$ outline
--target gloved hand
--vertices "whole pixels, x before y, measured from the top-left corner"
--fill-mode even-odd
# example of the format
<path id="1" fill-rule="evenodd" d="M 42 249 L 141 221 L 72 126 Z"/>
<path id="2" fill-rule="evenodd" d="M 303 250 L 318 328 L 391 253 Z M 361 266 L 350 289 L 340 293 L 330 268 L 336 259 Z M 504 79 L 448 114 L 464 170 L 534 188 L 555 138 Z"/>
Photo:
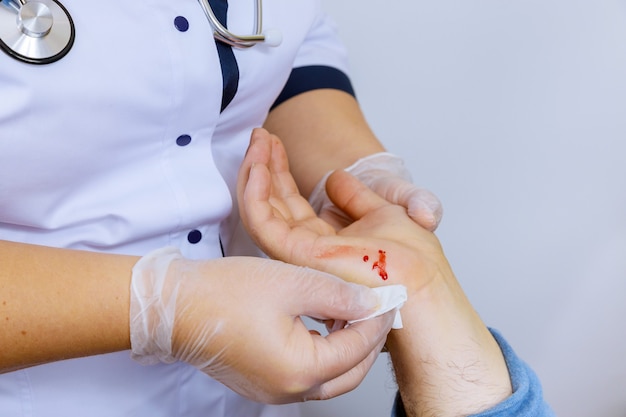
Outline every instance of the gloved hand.
<path id="1" fill-rule="evenodd" d="M 207 261 L 194 261 L 183 258 L 175 248 L 165 248 L 146 255 L 134 266 L 131 284 L 130 329 L 133 358 L 144 364 L 181 361 L 187 362 L 247 398 L 263 403 L 281 403 L 330 398 L 351 390 L 359 384 L 383 347 L 394 317 L 394 312 L 350 325 L 324 337 L 306 328 L 300 316 L 308 316 L 321 320 L 353 320 L 365 317 L 377 307 L 379 298 L 368 287 L 347 283 L 329 274 L 268 259 L 248 257 L 230 257 Z"/>
<path id="2" fill-rule="evenodd" d="M 350 173 L 371 189 L 391 203 L 400 205 L 405 207 L 410 217 L 421 226 L 431 231 L 435 230 L 439 224 L 443 214 L 442 206 L 438 198 L 428 190 L 417 187 L 411 181 L 411 174 L 405 167 L 402 159 L 390 153 L 383 152 L 374 154 L 359 160 L 345 170 Z M 309 202 L 319 216 L 338 230 L 350 224 L 352 220 L 340 210 L 335 207 L 328 197 L 325 190 L 326 180 L 331 173 L 327 173 L 316 186 L 309 198 Z"/>

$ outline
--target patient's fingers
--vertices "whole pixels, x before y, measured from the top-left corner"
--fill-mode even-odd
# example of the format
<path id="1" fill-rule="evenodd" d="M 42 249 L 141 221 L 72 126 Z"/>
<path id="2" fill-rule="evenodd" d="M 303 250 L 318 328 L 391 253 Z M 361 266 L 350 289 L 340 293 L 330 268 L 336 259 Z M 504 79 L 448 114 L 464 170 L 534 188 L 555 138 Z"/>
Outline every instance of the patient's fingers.
<path id="1" fill-rule="evenodd" d="M 271 142 L 269 139 L 269 134 L 263 129 L 255 129 L 252 134 L 249 146 L 238 173 L 237 190 L 239 208 L 243 222 L 246 224 L 248 219 L 245 215 L 244 193 L 249 183 L 249 178 L 251 169 L 255 164 L 259 164 L 265 166 L 269 163 L 271 156 Z M 262 187 L 262 190 L 253 190 L 256 192 L 255 199 L 269 199 L 270 186 L 268 173 L 267 179 L 251 186 L 256 187 Z M 258 196 L 259 192 L 263 197 Z"/>
<path id="2" fill-rule="evenodd" d="M 258 242 L 259 236 L 265 236 L 265 245 L 274 248 L 288 234 L 289 230 L 282 213 L 285 209 L 280 210 L 270 203 L 272 190 L 272 177 L 269 167 L 272 156 L 272 137 L 268 132 L 262 129 L 256 129 L 252 135 L 250 145 L 245 156 L 240 169 L 237 187 L 240 217 L 253 239 Z"/>
<path id="3" fill-rule="evenodd" d="M 272 187 L 271 194 L 272 200 L 270 201 L 283 215 L 286 220 L 291 223 L 293 221 L 297 222 L 311 218 L 317 218 L 316 214 L 306 199 L 300 193 L 297 185 L 289 169 L 288 159 L 285 148 L 282 143 L 275 135 L 271 135 L 272 144 L 269 168 L 271 175 Z"/>

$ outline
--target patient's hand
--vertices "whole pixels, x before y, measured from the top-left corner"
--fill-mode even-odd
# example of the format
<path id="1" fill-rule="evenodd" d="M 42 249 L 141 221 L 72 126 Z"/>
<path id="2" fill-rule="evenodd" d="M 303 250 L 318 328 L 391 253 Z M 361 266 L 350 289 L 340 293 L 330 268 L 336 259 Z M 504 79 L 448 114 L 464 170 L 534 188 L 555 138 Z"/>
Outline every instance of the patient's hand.
<path id="1" fill-rule="evenodd" d="M 286 153 L 279 139 L 263 130 L 256 130 L 239 174 L 238 193 L 241 217 L 253 239 L 270 256 L 290 263 L 307 266 L 334 274 L 344 279 L 371 286 L 402 284 L 407 287 L 409 298 L 402 309 L 403 329 L 391 331 L 387 341 L 402 399 L 408 416 L 426 415 L 424 410 L 443 417 L 474 414 L 506 398 L 511 392 L 509 374 L 499 347 L 468 300 L 450 268 L 437 238 L 410 219 L 404 208 L 387 202 L 344 171 L 334 172 L 327 181 L 327 193 L 336 205 L 356 221 L 339 232 L 318 217 L 305 199 L 301 196 L 289 171 Z"/>
<path id="2" fill-rule="evenodd" d="M 394 284 L 403 284 L 411 291 L 421 288 L 448 266 L 438 240 L 434 235 L 411 220 L 403 207 L 389 203 L 350 175 L 342 171 L 333 172 L 327 183 L 327 192 L 335 204 L 355 220 L 350 226 L 338 231 L 317 216 L 305 198 L 300 195 L 289 169 L 286 153 L 279 139 L 261 129 L 256 129 L 252 136 L 251 143 L 239 173 L 238 194 L 241 217 L 248 231 L 257 244 L 271 257 L 295 264 L 307 266 L 331 273 L 351 281 L 371 286 Z"/>

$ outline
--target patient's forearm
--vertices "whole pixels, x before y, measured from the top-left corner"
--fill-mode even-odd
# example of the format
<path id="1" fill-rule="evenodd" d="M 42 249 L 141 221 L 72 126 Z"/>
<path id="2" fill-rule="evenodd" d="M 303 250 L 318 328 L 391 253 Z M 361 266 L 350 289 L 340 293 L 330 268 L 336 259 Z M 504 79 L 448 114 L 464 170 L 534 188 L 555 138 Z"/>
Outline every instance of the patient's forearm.
<path id="1" fill-rule="evenodd" d="M 393 330 L 388 339 L 387 345 L 392 359 L 401 397 L 408 416 L 461 416 L 480 412 L 500 402 L 511 394 L 510 378 L 500 348 L 467 299 L 455 279 L 452 277 L 446 280 L 440 280 L 423 291 L 412 295 L 402 309 L 403 329 Z"/>

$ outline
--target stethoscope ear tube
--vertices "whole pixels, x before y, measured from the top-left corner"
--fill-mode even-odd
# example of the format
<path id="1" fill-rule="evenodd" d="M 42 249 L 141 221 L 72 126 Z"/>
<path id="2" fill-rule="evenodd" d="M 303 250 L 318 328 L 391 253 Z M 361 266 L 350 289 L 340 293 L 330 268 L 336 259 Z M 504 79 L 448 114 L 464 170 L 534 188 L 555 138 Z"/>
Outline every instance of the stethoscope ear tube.
<path id="1" fill-rule="evenodd" d="M 56 0 L 34 0 L 28 1 L 2 0 L 0 7 L 0 48 L 10 56 L 23 62 L 40 65 L 53 63 L 66 55 L 72 47 L 75 39 L 75 27 L 70 15 L 63 5 Z"/>
<path id="2" fill-rule="evenodd" d="M 282 41 L 282 36 L 280 32 L 276 30 L 263 31 L 263 11 L 262 0 L 255 0 L 255 11 L 254 32 L 247 35 L 238 35 L 228 30 L 219 20 L 216 16 L 210 4 L 209 0 L 198 0 L 210 24 L 214 30 L 214 37 L 219 41 L 237 48 L 248 48 L 263 42 L 269 46 L 278 46 Z"/>

